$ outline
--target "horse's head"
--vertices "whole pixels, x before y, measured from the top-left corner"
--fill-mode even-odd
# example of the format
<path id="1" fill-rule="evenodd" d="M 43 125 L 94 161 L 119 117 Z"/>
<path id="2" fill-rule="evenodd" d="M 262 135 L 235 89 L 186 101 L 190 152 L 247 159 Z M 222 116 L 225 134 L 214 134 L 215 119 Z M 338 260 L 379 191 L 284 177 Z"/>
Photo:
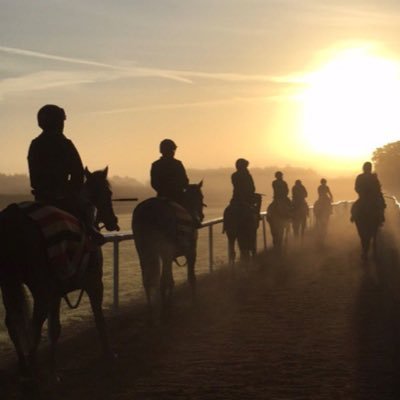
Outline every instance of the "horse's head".
<path id="1" fill-rule="evenodd" d="M 108 231 L 119 230 L 118 221 L 113 209 L 112 202 L 112 192 L 107 178 L 108 170 L 108 166 L 105 169 L 91 172 L 85 167 L 85 187 L 88 199 L 96 209 L 96 219 L 95 221 L 97 225 L 103 223 L 105 227 Z"/>
<path id="2" fill-rule="evenodd" d="M 185 192 L 185 206 L 192 216 L 198 223 L 202 222 L 204 218 L 203 207 L 207 207 L 203 202 L 203 195 L 201 189 L 203 184 L 202 180 L 199 184 L 189 184 Z"/>

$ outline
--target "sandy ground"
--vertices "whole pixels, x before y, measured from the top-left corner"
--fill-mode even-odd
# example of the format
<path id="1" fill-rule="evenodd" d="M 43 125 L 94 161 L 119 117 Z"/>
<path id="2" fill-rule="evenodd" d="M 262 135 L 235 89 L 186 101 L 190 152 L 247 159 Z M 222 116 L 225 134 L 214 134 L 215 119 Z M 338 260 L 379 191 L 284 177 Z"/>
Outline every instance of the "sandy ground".
<path id="1" fill-rule="evenodd" d="M 378 260 L 364 265 L 360 261 L 359 244 L 354 227 L 343 219 L 332 221 L 328 243 L 322 248 L 317 246 L 311 234 L 302 245 L 292 242 L 286 255 L 278 257 L 271 252 L 260 256 L 257 264 L 248 269 L 238 266 L 232 270 L 227 268 L 200 279 L 197 304 L 192 305 L 186 285 L 176 289 L 173 313 L 169 322 L 153 327 L 147 326 L 144 307 L 140 304 L 127 306 L 116 315 L 109 318 L 110 332 L 118 358 L 112 367 L 100 358 L 96 333 L 89 323 L 77 331 L 72 325 L 63 335 L 59 353 L 61 384 L 52 384 L 45 369 L 46 345 L 42 354 L 40 381 L 42 399 L 142 400 L 147 399 L 280 399 L 400 399 L 399 360 L 400 329 L 400 274 L 396 242 L 388 226 L 379 237 Z M 13 354 L 5 353 L 0 361 L 0 399 L 20 399 L 20 393 Z"/>

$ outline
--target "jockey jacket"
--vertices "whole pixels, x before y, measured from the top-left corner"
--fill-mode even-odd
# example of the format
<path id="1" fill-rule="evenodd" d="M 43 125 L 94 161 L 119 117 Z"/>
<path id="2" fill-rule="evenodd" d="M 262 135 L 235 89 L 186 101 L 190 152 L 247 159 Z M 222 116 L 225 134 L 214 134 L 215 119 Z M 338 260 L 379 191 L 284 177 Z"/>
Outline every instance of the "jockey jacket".
<path id="1" fill-rule="evenodd" d="M 172 157 L 167 157 L 163 156 L 159 159 L 152 163 L 150 175 L 151 175 L 151 185 L 156 192 L 158 197 L 165 197 L 178 202 L 181 202 L 183 193 L 189 184 L 189 180 L 182 162 Z"/>
<path id="2" fill-rule="evenodd" d="M 63 133 L 48 132 L 43 131 L 39 136 L 32 140 L 28 154 L 28 162 L 31 185 L 35 198 L 54 198 L 67 196 L 71 194 L 78 194 L 83 186 L 84 176 L 84 168 L 79 154 L 72 141 L 66 138 Z"/>
<path id="3" fill-rule="evenodd" d="M 287 198 L 287 197 L 289 193 L 289 189 L 287 184 L 284 180 L 280 179 L 275 179 L 272 184 L 273 190 L 273 198 L 276 199 L 282 199 Z"/>
<path id="4" fill-rule="evenodd" d="M 376 174 L 372 173 L 363 173 L 358 175 L 355 182 L 355 190 L 358 194 L 360 199 L 365 200 L 376 200 L 383 205 L 384 203 L 383 195 L 381 189 L 381 185 L 378 178 Z"/>
<path id="5" fill-rule="evenodd" d="M 308 196 L 308 194 L 306 188 L 301 184 L 299 185 L 294 185 L 292 189 L 292 196 L 293 202 L 298 203 L 304 202 L 306 197 Z"/>
<path id="6" fill-rule="evenodd" d="M 329 199 L 331 202 L 333 197 L 329 188 L 327 185 L 321 184 L 318 188 L 318 194 L 319 198 L 328 199 Z"/>
<path id="7" fill-rule="evenodd" d="M 239 170 L 235 172 L 231 175 L 231 179 L 233 186 L 233 193 L 232 200 L 239 202 L 245 202 L 249 204 L 253 204 L 254 202 L 255 187 L 253 179 L 251 175 L 247 169 L 242 169 L 244 170 Z"/>

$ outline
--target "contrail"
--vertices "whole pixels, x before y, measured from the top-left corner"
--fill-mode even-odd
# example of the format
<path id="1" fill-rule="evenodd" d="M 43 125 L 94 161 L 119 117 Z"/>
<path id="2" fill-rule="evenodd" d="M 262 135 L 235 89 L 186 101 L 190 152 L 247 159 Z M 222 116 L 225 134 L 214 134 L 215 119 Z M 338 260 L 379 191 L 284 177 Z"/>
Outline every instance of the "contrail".
<path id="1" fill-rule="evenodd" d="M 186 83 L 193 83 L 189 78 L 181 77 L 169 71 L 158 69 L 134 67 L 123 67 L 110 64 L 76 58 L 71 57 L 67 57 L 50 54 L 28 50 L 10 47 L 0 46 L 0 51 L 12 54 L 45 59 L 76 64 L 92 66 L 127 72 L 131 72 L 133 75 L 140 76 L 147 76 L 160 77 Z"/>
<path id="2" fill-rule="evenodd" d="M 110 69 L 124 72 L 129 75 L 137 77 L 159 77 L 185 83 L 193 83 L 193 78 L 216 80 L 230 82 L 250 82 L 254 81 L 263 82 L 267 82 L 279 84 L 292 84 L 296 85 L 304 83 L 303 73 L 278 76 L 258 74 L 251 75 L 231 72 L 222 72 L 222 73 L 185 70 L 162 69 L 143 67 L 126 67 L 105 63 L 77 58 L 61 56 L 23 49 L 10 47 L 0 46 L 0 51 L 12 54 L 23 56 L 39 58 L 50 60 Z"/>

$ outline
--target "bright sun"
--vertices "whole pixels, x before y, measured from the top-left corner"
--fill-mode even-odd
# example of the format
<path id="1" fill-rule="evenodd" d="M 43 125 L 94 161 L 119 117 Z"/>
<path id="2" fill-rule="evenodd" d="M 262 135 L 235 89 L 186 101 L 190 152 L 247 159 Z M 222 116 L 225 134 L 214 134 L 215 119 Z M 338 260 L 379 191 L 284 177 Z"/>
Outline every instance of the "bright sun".
<path id="1" fill-rule="evenodd" d="M 400 64 L 395 61 L 375 55 L 368 47 L 359 47 L 345 50 L 338 53 L 318 71 L 306 76 L 306 87 L 301 96 L 303 111 L 302 135 L 306 140 L 308 148 L 321 155 L 332 156 L 343 159 L 357 159 L 361 157 L 369 157 L 372 151 L 378 146 L 400 139 Z"/>

